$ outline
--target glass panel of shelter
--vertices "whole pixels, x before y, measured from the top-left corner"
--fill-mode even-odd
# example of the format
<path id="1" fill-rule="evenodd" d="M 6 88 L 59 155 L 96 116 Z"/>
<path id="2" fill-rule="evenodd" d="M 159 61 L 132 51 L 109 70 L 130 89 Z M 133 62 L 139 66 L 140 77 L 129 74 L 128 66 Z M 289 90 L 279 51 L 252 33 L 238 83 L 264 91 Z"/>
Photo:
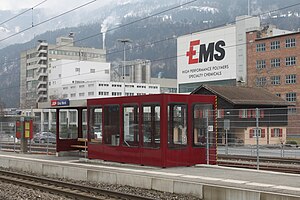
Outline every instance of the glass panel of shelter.
<path id="1" fill-rule="evenodd" d="M 127 105 L 123 107 L 123 145 L 130 147 L 135 146 L 139 146 L 139 109 L 138 105 Z"/>
<path id="2" fill-rule="evenodd" d="M 103 143 L 109 145 L 115 146 L 119 146 L 120 138 L 120 106 L 118 105 L 105 105 L 104 108 L 104 113 L 103 136 Z"/>
<path id="3" fill-rule="evenodd" d="M 187 145 L 188 138 L 187 131 L 187 105 L 183 104 L 171 104 L 169 105 L 168 106 L 168 147 L 171 148 L 179 148 L 186 147 Z"/>
<path id="4" fill-rule="evenodd" d="M 77 110 L 61 109 L 59 111 L 59 138 L 62 139 L 74 139 L 78 137 L 78 112 Z M 70 118 L 71 116 L 71 120 Z"/>
<path id="5" fill-rule="evenodd" d="M 89 123 L 90 131 L 90 138 L 91 142 L 100 143 L 102 143 L 102 132 L 103 134 L 102 127 L 102 107 L 100 106 L 98 107 L 94 107 L 90 109 L 90 119 Z"/>
<path id="6" fill-rule="evenodd" d="M 87 109 L 83 109 L 82 112 L 82 136 L 83 138 L 87 138 Z"/>
<path id="7" fill-rule="evenodd" d="M 213 114 L 212 105 L 210 104 L 194 104 L 193 109 L 193 145 L 197 147 L 205 147 L 206 145 L 206 138 L 208 131 L 208 127 L 209 125 L 213 125 Z"/>
<path id="8" fill-rule="evenodd" d="M 150 148 L 160 148 L 160 105 L 155 104 L 157 105 L 143 105 L 142 108 L 142 131 L 143 147 Z"/>

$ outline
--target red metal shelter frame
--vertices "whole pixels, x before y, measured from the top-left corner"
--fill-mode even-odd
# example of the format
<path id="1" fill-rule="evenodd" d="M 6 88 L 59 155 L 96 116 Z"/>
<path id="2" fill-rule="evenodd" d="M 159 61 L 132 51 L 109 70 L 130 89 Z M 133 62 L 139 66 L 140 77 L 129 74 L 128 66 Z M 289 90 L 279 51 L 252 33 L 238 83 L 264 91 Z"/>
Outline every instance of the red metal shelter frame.
<path id="1" fill-rule="evenodd" d="M 207 114 L 207 123 L 210 115 L 210 122 L 215 128 L 216 97 L 207 95 L 158 94 L 156 95 L 150 95 L 108 98 L 90 99 L 87 100 L 88 125 L 88 158 L 119 162 L 163 167 L 182 166 L 188 166 L 207 163 L 206 145 L 200 145 L 202 139 L 197 135 L 205 132 L 204 129 L 196 128 L 196 123 L 205 124 L 204 115 L 204 110 L 205 106 L 210 108 Z M 209 160 L 211 164 L 215 164 L 216 158 L 216 131 L 210 134 Z"/>

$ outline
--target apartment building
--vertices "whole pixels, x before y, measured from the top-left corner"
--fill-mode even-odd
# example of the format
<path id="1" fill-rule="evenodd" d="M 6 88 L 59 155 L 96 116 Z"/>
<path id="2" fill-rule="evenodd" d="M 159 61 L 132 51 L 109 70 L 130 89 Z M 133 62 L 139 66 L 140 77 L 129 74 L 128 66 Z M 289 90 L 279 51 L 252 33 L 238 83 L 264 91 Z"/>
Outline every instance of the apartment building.
<path id="1" fill-rule="evenodd" d="M 101 49 L 90 48 L 80 47 L 74 46 L 74 37 L 60 37 L 56 39 L 56 44 L 49 44 L 45 41 L 40 40 L 38 45 L 34 48 L 21 52 L 20 75 L 20 109 L 31 108 L 36 108 L 38 102 L 44 102 L 48 100 L 48 70 L 51 65 L 50 63 L 57 60 L 66 59 L 76 61 L 85 61 L 102 62 L 106 62 L 106 54 L 105 50 Z"/>
<path id="2" fill-rule="evenodd" d="M 266 89 L 296 106 L 294 107 L 289 107 L 289 126 L 287 131 L 287 135 L 300 134 L 297 127 L 300 119 L 300 66 L 299 62 L 300 54 L 300 32 L 281 31 L 271 26 L 264 28 L 261 30 L 247 32 L 247 66 L 248 86 L 257 87 L 261 87 Z"/>

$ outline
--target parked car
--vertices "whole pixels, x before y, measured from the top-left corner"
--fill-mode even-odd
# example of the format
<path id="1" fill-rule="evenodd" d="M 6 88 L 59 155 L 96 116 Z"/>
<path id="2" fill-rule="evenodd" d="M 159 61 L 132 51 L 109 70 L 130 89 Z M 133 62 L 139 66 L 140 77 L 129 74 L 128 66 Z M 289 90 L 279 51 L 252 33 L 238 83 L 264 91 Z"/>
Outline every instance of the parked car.
<path id="1" fill-rule="evenodd" d="M 94 135 L 95 139 L 102 140 L 102 133 L 100 128 L 96 127 L 94 127 Z"/>
<path id="2" fill-rule="evenodd" d="M 42 133 L 38 133 L 34 135 L 33 140 L 34 143 L 56 143 L 56 135 L 50 132 L 40 132 Z"/>

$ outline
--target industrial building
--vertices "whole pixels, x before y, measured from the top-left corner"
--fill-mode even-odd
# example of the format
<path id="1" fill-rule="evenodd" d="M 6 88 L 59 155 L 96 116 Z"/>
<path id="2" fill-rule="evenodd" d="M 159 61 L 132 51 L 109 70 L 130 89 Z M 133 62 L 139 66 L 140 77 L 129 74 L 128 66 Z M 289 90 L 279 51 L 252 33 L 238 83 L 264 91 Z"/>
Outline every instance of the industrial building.
<path id="1" fill-rule="evenodd" d="M 260 26 L 260 20 L 258 17 L 242 16 L 236 18 L 236 23 L 228 25 L 178 37 L 177 42 L 177 68 L 178 90 L 179 93 L 187 93 L 191 92 L 202 84 L 235 85 L 248 82 L 247 81 L 246 31 L 257 30 Z"/>

